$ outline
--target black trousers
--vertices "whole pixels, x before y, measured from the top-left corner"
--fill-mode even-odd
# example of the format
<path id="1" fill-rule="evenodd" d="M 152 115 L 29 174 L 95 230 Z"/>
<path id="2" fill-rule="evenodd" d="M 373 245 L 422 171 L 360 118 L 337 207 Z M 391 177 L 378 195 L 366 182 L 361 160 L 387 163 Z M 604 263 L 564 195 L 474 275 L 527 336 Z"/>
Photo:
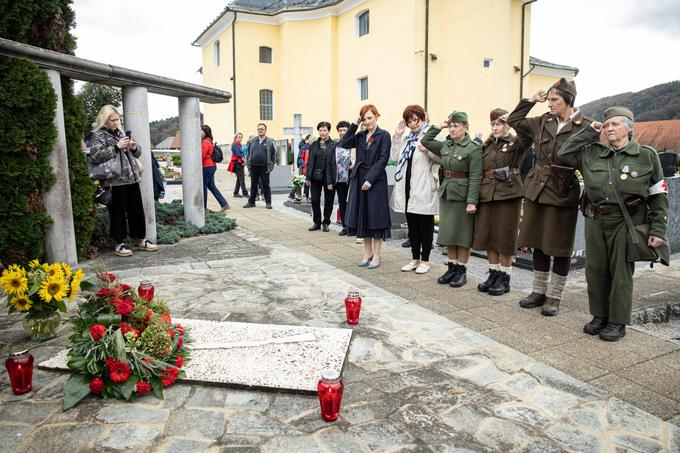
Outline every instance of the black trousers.
<path id="1" fill-rule="evenodd" d="M 339 206 L 341 221 L 343 228 L 346 228 L 345 217 L 349 187 L 349 184 L 346 182 L 340 182 L 335 184 L 334 188 L 337 194 Z"/>
<path id="2" fill-rule="evenodd" d="M 429 257 L 432 247 L 434 224 L 434 215 L 429 215 L 413 214 L 407 212 L 406 215 L 408 227 L 408 235 L 411 246 L 412 258 L 415 260 L 429 261 Z"/>
<path id="3" fill-rule="evenodd" d="M 243 196 L 248 196 L 248 192 L 245 181 L 244 169 L 243 165 L 235 164 L 234 167 L 234 173 L 237 177 L 234 189 L 234 196 L 238 195 L 240 189 Z"/>
<path id="4" fill-rule="evenodd" d="M 119 186 L 112 186 L 112 202 L 109 209 L 110 221 L 110 235 L 118 245 L 124 241 L 128 235 L 128 228 L 131 237 L 140 240 L 146 237 L 145 217 L 140 188 L 138 183 Z"/>
<path id="5" fill-rule="evenodd" d="M 332 213 L 335 191 L 328 189 L 326 184 L 323 183 L 323 181 L 319 182 L 312 181 L 311 186 L 311 200 L 313 215 L 313 220 L 314 224 L 319 224 L 330 225 L 331 221 L 330 218 Z M 322 189 L 324 194 L 324 200 L 323 221 L 322 223 L 320 202 Z"/>
<path id="6" fill-rule="evenodd" d="M 266 166 L 257 166 L 253 165 L 250 169 L 251 184 L 251 188 L 249 200 L 249 203 L 254 204 L 255 202 L 255 198 L 258 193 L 258 188 L 261 184 L 266 204 L 271 204 L 270 176 Z"/>

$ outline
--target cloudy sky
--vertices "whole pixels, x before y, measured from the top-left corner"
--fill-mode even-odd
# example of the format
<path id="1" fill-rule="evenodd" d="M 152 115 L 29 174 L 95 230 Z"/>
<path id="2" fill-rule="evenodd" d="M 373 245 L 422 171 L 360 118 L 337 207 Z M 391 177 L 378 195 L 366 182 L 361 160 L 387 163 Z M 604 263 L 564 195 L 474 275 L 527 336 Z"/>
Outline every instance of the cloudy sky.
<path id="1" fill-rule="evenodd" d="M 584 103 L 606 96 L 628 91 L 637 91 L 657 84 L 680 79 L 680 0 L 540 0 L 533 4 L 530 55 L 549 61 L 578 67 L 580 72 L 576 79 L 579 92 L 577 103 Z M 202 77 L 196 72 L 202 64 L 200 49 L 190 44 L 225 7 L 227 0 L 167 0 L 161 1 L 119 0 L 110 3 L 93 0 L 74 0 L 77 24 L 74 32 L 78 39 L 77 56 L 200 84 Z M 177 115 L 177 99 L 150 94 L 150 119 L 154 120 Z"/>

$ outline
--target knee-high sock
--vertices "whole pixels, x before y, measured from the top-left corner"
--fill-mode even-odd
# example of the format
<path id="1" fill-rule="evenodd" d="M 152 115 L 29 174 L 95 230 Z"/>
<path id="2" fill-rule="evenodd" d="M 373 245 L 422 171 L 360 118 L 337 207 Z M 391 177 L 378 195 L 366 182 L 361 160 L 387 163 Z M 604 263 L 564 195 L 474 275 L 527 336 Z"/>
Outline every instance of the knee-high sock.
<path id="1" fill-rule="evenodd" d="M 546 272 L 534 270 L 533 273 L 533 283 L 532 292 L 543 295 L 545 295 L 547 291 L 550 274 L 549 272 Z"/>
<path id="2" fill-rule="evenodd" d="M 566 276 L 562 276 L 555 273 L 552 273 L 550 277 L 550 281 L 546 295 L 547 297 L 552 298 L 557 300 L 561 300 L 563 291 L 564 290 L 567 278 Z"/>

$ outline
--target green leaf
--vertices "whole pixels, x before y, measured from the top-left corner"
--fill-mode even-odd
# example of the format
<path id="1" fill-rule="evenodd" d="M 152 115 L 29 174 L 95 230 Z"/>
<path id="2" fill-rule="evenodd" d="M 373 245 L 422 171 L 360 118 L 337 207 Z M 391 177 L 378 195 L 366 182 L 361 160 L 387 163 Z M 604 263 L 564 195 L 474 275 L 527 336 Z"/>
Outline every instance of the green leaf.
<path id="1" fill-rule="evenodd" d="M 132 375 L 121 385 L 121 392 L 123 396 L 126 400 L 129 400 L 132 394 L 136 389 L 136 385 L 139 381 L 139 377 Z"/>
<path id="2" fill-rule="evenodd" d="M 31 287 L 28 292 L 28 295 L 29 297 L 37 293 L 40 287 L 41 280 L 40 279 L 36 279 L 33 283 Z"/>
<path id="3" fill-rule="evenodd" d="M 164 399 L 163 392 L 163 388 L 161 379 L 158 377 L 153 377 L 150 382 L 150 384 L 152 387 L 154 394 L 160 399 Z"/>
<path id="4" fill-rule="evenodd" d="M 96 317 L 96 324 L 102 324 L 108 327 L 108 326 L 113 325 L 120 324 L 122 318 L 120 314 L 101 314 Z"/>
<path id="5" fill-rule="evenodd" d="M 94 289 L 96 286 L 95 282 L 92 280 L 96 278 L 95 277 L 91 277 L 93 278 L 86 279 L 81 282 L 80 286 L 81 290 L 89 291 L 90 290 Z"/>
<path id="6" fill-rule="evenodd" d="M 79 357 L 74 357 L 69 360 L 67 364 L 68 368 L 73 370 L 80 371 L 85 371 L 85 367 L 86 361 L 83 357 L 77 356 Z"/>
<path id="7" fill-rule="evenodd" d="M 63 410 L 66 411 L 75 405 L 90 393 L 89 385 L 91 380 L 87 375 L 76 373 L 72 373 L 64 387 L 64 405 Z"/>
<path id="8" fill-rule="evenodd" d="M 127 359 L 127 354 L 125 342 L 121 329 L 119 329 L 114 332 L 113 337 L 113 352 L 117 359 L 122 360 Z"/>
<path id="9" fill-rule="evenodd" d="M 56 305 L 57 305 L 58 310 L 64 313 L 68 312 L 67 311 L 67 308 L 63 299 L 60 301 L 58 301 Z"/>

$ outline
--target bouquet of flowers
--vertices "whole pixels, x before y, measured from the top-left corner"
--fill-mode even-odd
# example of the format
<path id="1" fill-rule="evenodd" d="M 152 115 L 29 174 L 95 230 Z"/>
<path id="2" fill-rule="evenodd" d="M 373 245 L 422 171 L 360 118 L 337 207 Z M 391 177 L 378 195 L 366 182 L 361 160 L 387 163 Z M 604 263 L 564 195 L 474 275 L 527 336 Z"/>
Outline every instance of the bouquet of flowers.
<path id="1" fill-rule="evenodd" d="M 296 175 L 298 176 L 293 176 L 292 181 L 294 187 L 303 187 L 305 184 L 306 180 L 306 176 L 304 175 Z"/>
<path id="2" fill-rule="evenodd" d="M 113 397 L 127 400 L 141 396 L 151 391 L 159 398 L 163 399 L 163 388 L 174 384 L 177 378 L 184 377 L 183 365 L 188 361 L 187 338 L 185 331 L 180 324 L 173 324 L 167 304 L 162 300 L 155 298 L 147 300 L 138 296 L 129 285 L 119 281 L 114 274 L 100 273 L 98 277 L 98 290 L 80 305 L 79 314 L 71 319 L 73 330 L 71 337 L 71 347 L 68 353 L 68 367 L 73 371 L 65 386 L 64 410 L 71 408 L 89 394 L 105 397 Z"/>

